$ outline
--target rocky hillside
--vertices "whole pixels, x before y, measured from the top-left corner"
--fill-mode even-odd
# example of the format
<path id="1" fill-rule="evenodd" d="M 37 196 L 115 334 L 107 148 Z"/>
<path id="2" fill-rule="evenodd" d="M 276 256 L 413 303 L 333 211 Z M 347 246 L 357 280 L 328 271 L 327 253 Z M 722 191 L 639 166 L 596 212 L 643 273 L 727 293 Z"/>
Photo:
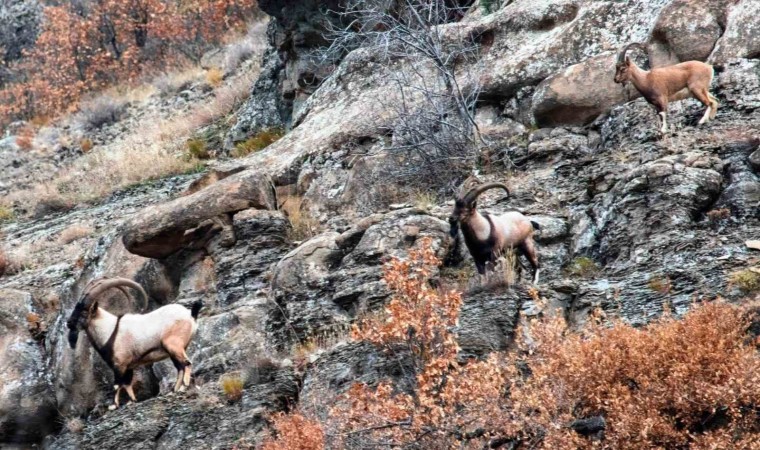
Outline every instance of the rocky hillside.
<path id="1" fill-rule="evenodd" d="M 318 404 L 323 388 L 341 392 L 357 380 L 371 384 L 387 378 L 403 378 L 397 361 L 367 344 L 350 342 L 346 331 L 357 317 L 382 306 L 390 294 L 382 279 L 382 264 L 390 257 L 404 257 L 426 236 L 447 265 L 439 276 L 467 287 L 477 283 L 471 258 L 448 235 L 451 200 L 393 188 L 375 176 L 387 153 L 389 113 L 379 100 L 393 92 L 393 76 L 411 63 L 402 59 L 388 65 L 368 48 L 351 51 L 338 63 L 314 64 L 312 51 L 321 45 L 339 2 L 259 0 L 259 7 L 271 17 L 261 68 L 247 101 L 233 113 L 234 120 L 202 129 L 213 135 L 217 151 L 205 170 L 143 183 L 77 206 L 18 212 L 19 218 L 0 225 L 6 252 L 34 243 L 45 258 L 0 277 L 0 445 L 62 449 L 128 448 L 230 448 L 258 443 L 271 415 L 299 403 Z M 479 208 L 494 213 L 517 208 L 540 225 L 538 243 L 542 269 L 538 303 L 525 277 L 509 289 L 466 291 L 457 333 L 462 355 L 482 356 L 507 347 L 520 318 L 560 313 L 574 326 L 581 327 L 595 309 L 639 326 L 659 317 L 666 305 L 683 315 L 697 299 L 722 297 L 735 302 L 758 298 L 758 286 L 741 281 L 759 269 L 760 218 L 760 4 L 752 0 L 650 0 L 635 2 L 584 0 L 507 0 L 489 14 L 477 3 L 460 19 L 442 27 L 448 40 L 478 36 L 478 58 L 460 61 L 457 71 L 476 74 L 481 94 L 474 117 L 489 144 L 472 168 L 480 180 L 506 182 L 512 194 L 507 202 L 493 190 L 481 198 Z M 112 373 L 84 338 L 71 350 L 65 323 L 87 282 L 99 276 L 129 277 L 146 287 L 152 309 L 165 304 L 203 302 L 198 332 L 188 352 L 193 363 L 194 387 L 185 394 L 169 394 L 177 372 L 168 360 L 138 371 L 138 404 L 107 412 L 113 390 Z M 650 62 L 656 66 L 694 59 L 715 65 L 712 93 L 721 102 L 716 120 L 698 127 L 704 108 L 693 99 L 670 105 L 671 133 L 659 136 L 655 111 L 632 90 L 613 83 L 615 59 L 621 46 L 633 41 L 650 43 Z M 10 194 L 13 182 L 35 184 L 38 173 L 61 163 L 25 154 L 6 142 L 0 149 L 0 189 Z M 238 144 L 275 128 L 288 132 L 267 148 L 241 158 L 226 158 Z M 152 108 L 167 112 L 210 97 L 197 86 L 162 96 Z M 109 126 L 104 142 L 140 123 L 140 110 Z M 84 222 L 90 231 L 68 243 L 63 233 Z M 240 397 L 231 400 L 224 380 L 240 380 Z M 107 308 L 122 313 L 135 309 L 114 297 Z M 298 217 L 279 208 L 289 199 L 300 202 Z"/>

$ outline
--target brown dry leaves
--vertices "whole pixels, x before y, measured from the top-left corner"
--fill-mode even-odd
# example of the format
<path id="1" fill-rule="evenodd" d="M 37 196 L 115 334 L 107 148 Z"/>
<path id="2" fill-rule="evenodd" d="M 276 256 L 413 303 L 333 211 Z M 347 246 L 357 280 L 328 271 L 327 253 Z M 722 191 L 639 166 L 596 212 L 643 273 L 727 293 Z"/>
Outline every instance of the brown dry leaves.
<path id="1" fill-rule="evenodd" d="M 697 305 L 680 321 L 669 314 L 641 329 L 619 322 L 602 324 L 601 318 L 581 333 L 570 331 L 562 319 L 534 320 L 530 325 L 530 340 L 518 336 L 516 348 L 511 353 L 494 352 L 486 359 L 457 362 L 458 347 L 451 329 L 456 325 L 462 300 L 459 293 L 435 290 L 428 282 L 438 262 L 427 241 L 405 261 L 393 260 L 386 265 L 385 280 L 394 295 L 383 314 L 373 316 L 354 326 L 353 339 L 368 341 L 389 352 L 407 349 L 412 355 L 417 372 L 414 392 L 403 392 L 389 380 L 374 387 L 355 383 L 328 412 L 319 417 L 303 411 L 274 417 L 274 431 L 263 448 L 294 449 L 407 447 L 412 448 L 484 448 L 499 439 L 522 448 L 564 449 L 607 448 L 760 449 L 760 358 L 753 341 L 747 337 L 749 309 L 718 301 Z M 575 419 L 603 415 L 607 424 L 604 440 L 596 441 L 579 435 L 567 426 Z"/>

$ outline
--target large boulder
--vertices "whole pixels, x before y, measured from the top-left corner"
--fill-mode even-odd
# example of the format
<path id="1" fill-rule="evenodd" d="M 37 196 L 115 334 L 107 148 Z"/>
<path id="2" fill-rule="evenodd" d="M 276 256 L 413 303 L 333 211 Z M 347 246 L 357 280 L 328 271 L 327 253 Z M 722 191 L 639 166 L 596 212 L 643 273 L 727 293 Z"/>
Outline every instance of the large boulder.
<path id="1" fill-rule="evenodd" d="M 630 84 L 627 88 L 613 82 L 617 54 L 606 54 L 590 58 L 578 64 L 573 65 L 541 82 L 537 87 L 533 96 L 532 111 L 536 124 L 540 126 L 585 125 L 617 104 L 639 97 L 639 93 Z"/>
<path id="2" fill-rule="evenodd" d="M 266 209 L 275 209 L 276 205 L 274 190 L 271 181 L 267 175 L 251 170 L 235 174 L 193 194 L 181 197 L 158 206 L 147 209 L 131 218 L 124 226 L 123 243 L 128 250 L 137 255 L 154 258 L 164 258 L 185 247 L 190 243 L 208 236 L 208 229 L 200 228 L 203 223 L 216 218 L 251 208 Z M 187 233 L 188 229 L 195 231 Z"/>
<path id="3" fill-rule="evenodd" d="M 715 44 L 723 32 L 725 10 L 727 2 L 720 0 L 674 0 L 662 10 L 652 31 L 652 40 L 655 48 L 652 57 L 654 66 L 664 65 L 668 63 L 688 61 L 692 60 L 705 61 L 713 50 Z"/>
<path id="4" fill-rule="evenodd" d="M 760 54 L 760 18 L 760 3 L 752 0 L 743 0 L 731 6 L 728 14 L 726 27 L 721 37 L 717 42 L 709 59 L 710 63 L 723 64 L 735 58 L 757 59 Z"/>
<path id="5" fill-rule="evenodd" d="M 24 444 L 37 442 L 55 430 L 58 413 L 55 396 L 45 370 L 45 355 L 41 343 L 33 339 L 29 329 L 40 325 L 40 317 L 33 312 L 31 295 L 25 291 L 0 289 L 0 368 L 0 443 L 11 443 Z"/>

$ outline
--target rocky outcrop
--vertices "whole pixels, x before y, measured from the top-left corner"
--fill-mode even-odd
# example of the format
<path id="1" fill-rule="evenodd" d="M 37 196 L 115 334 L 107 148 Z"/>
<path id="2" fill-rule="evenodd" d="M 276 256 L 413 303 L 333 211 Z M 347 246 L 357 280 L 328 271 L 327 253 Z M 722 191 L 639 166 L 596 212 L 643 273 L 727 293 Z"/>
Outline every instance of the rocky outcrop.
<path id="1" fill-rule="evenodd" d="M 1 51 L 0 58 L 6 63 L 19 59 L 23 51 L 31 46 L 36 40 L 41 19 L 42 6 L 37 0 L 11 0 L 0 3 L 0 47 Z M 3 85 L 2 69 L 0 69 L 0 85 Z"/>
<path id="2" fill-rule="evenodd" d="M 300 83 L 308 72 L 305 56 L 324 24 L 314 20 L 317 2 L 259 2 L 278 19 L 269 32 L 273 46 L 250 102 L 242 109 L 232 143 L 266 127 L 293 126 L 279 142 L 244 159 L 220 164 L 207 177 L 180 177 L 122 190 L 100 204 L 1 227 L 10 251 L 27 242 L 52 242 L 69 224 L 87 221 L 97 231 L 77 248 L 50 246 L 50 262 L 1 278 L 0 345 L 0 432 L 3 440 L 30 443 L 52 431 L 47 448 L 224 448 L 257 444 L 271 412 L 323 403 L 358 381 L 374 384 L 390 378 L 400 390 L 410 390 L 415 377 L 404 354 L 389 354 L 347 337 L 347 330 L 363 313 L 381 310 L 390 294 L 382 279 L 383 263 L 390 257 L 404 257 L 427 236 L 447 267 L 434 275 L 434 283 L 455 283 L 465 291 L 456 333 L 463 359 L 507 348 L 521 318 L 549 314 L 556 308 L 573 326 L 581 326 L 596 308 L 630 323 L 643 324 L 661 315 L 665 306 L 682 315 L 695 301 L 719 296 L 738 302 L 748 295 L 729 282 L 730 273 L 757 265 L 757 251 L 746 244 L 760 235 L 759 60 L 735 58 L 752 55 L 753 35 L 742 32 L 754 6 L 745 0 L 715 10 L 713 2 L 683 2 L 683 14 L 664 15 L 675 1 L 517 0 L 486 16 L 476 12 L 445 28 L 448 37 L 481 35 L 482 101 L 474 115 L 489 143 L 476 168 L 483 179 L 508 183 L 510 199 L 489 192 L 480 197 L 479 208 L 494 214 L 517 208 L 541 225 L 537 236 L 543 279 L 533 292 L 520 280 L 510 288 L 477 285 L 467 251 L 452 245 L 446 218 L 453 206 L 444 199 L 396 198 L 391 185 L 376 180 L 389 144 L 388 78 L 408 62 L 388 62 L 367 48 L 350 53 L 315 91 Z M 158 363 L 140 373 L 140 403 L 110 413 L 103 410 L 112 389 L 110 371 L 84 339 L 74 351 L 65 342 L 65 320 L 85 283 L 100 275 L 129 276 L 146 286 L 153 308 L 169 303 L 204 302 L 197 334 L 189 349 L 196 384 L 187 395 L 167 394 L 176 372 L 169 361 Z M 649 40 L 655 24 L 676 57 L 710 57 L 722 58 L 713 89 L 721 104 L 716 121 L 696 126 L 705 108 L 692 99 L 671 106 L 672 134 L 660 138 L 653 109 L 642 99 L 629 101 L 612 79 L 615 53 L 624 42 Z M 303 242 L 293 242 L 291 219 L 276 209 L 272 185 L 280 192 L 296 192 L 303 197 L 304 210 L 319 222 L 319 233 Z M 217 383 L 224 374 L 253 374 L 265 358 L 274 360 L 268 376 L 247 376 L 241 402 L 229 404 Z M 688 30 L 692 20 L 706 37 L 688 43 L 669 30 Z M 40 313 L 47 335 L 29 330 L 27 312 Z M 82 418 L 85 431 L 43 427 Z M 130 310 L 128 302 L 108 304 L 121 314 Z M 3 155 L 27 156 L 6 145 Z M 714 38 L 714 22 L 727 31 Z M 43 424 L 25 419 L 31 415 L 46 418 Z"/>
<path id="3" fill-rule="evenodd" d="M 709 60 L 711 63 L 724 64 L 735 58 L 757 59 L 760 54 L 760 21 L 756 20 L 760 12 L 760 5 L 750 0 L 742 0 L 730 7 L 726 21 L 725 30 L 717 42 Z"/>
<path id="4" fill-rule="evenodd" d="M 145 257 L 164 258 L 176 252 L 190 243 L 206 236 L 208 230 L 199 228 L 204 222 L 214 218 L 251 208 L 266 209 L 275 209 L 276 203 L 272 183 L 265 174 L 252 171 L 248 171 L 228 177 L 203 190 L 146 211 L 130 220 L 125 226 L 123 241 L 126 248 L 131 252 Z M 185 232 L 194 229 L 192 233 Z"/>
<path id="5" fill-rule="evenodd" d="M 55 419 L 57 415 L 57 406 L 48 374 L 45 370 L 45 353 L 40 341 L 44 338 L 42 318 L 34 312 L 31 295 L 27 292 L 16 290 L 0 289 L 0 376 L 0 442 L 9 443 L 22 443 L 38 441 L 56 429 Z"/>

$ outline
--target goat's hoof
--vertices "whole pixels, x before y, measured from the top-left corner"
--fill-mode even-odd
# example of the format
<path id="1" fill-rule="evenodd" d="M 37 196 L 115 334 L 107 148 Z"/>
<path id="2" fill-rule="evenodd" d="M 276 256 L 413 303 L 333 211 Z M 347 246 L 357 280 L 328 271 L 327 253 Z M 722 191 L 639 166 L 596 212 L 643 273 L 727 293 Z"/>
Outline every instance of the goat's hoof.
<path id="1" fill-rule="evenodd" d="M 137 402 L 131 401 L 130 401 L 124 406 L 128 407 L 132 407 L 137 404 L 135 403 Z"/>
<path id="2" fill-rule="evenodd" d="M 115 410 L 119 407 L 118 406 L 114 404 L 112 404 L 108 406 L 108 410 L 110 411 L 114 411 Z"/>

